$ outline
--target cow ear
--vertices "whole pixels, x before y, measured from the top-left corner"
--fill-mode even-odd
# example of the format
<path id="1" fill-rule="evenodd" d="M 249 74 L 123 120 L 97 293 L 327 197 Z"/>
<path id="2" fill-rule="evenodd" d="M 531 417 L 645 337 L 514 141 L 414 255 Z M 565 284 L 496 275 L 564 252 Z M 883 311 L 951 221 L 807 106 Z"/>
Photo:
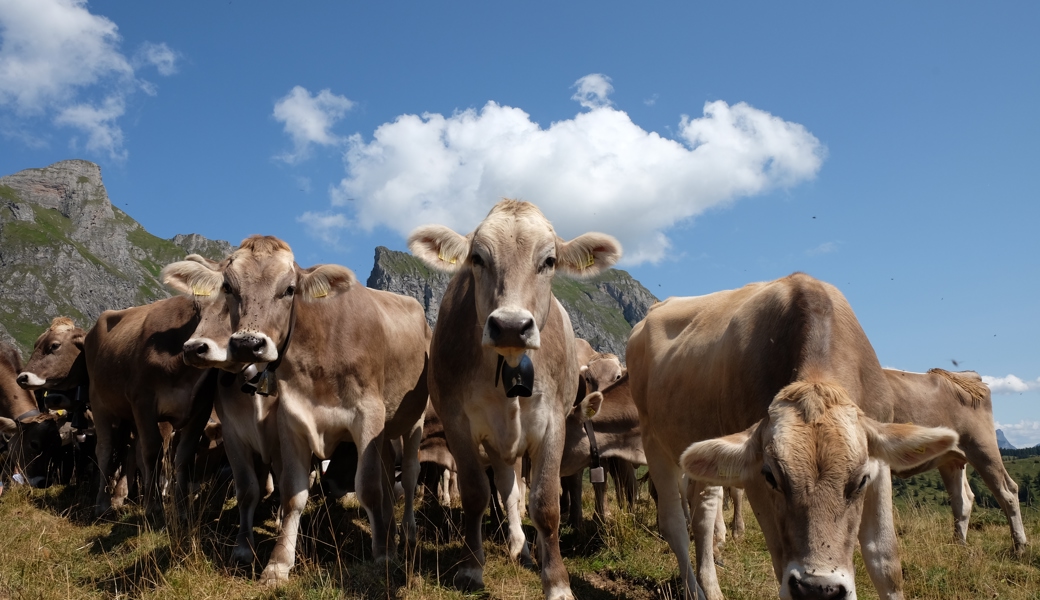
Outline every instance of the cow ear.
<path id="1" fill-rule="evenodd" d="M 907 424 L 881 423 L 867 417 L 860 416 L 860 420 L 866 432 L 870 456 L 888 463 L 894 471 L 905 471 L 930 461 L 956 448 L 959 434 L 945 427 L 930 428 Z"/>
<path id="2" fill-rule="evenodd" d="M 758 431 L 761 421 L 745 431 L 692 444 L 681 455 L 679 462 L 684 471 L 693 479 L 706 482 L 711 485 L 740 486 L 757 472 L 762 460 L 760 438 Z"/>
<path id="3" fill-rule="evenodd" d="M 218 268 L 212 268 L 207 264 L 194 260 L 185 260 L 172 263 L 163 268 L 160 277 L 161 281 L 172 290 L 182 294 L 194 296 L 209 296 L 218 293 L 223 283 L 223 275 Z"/>
<path id="4" fill-rule="evenodd" d="M 458 271 L 466 261 L 469 250 L 470 242 L 469 238 L 459 234 L 449 228 L 438 225 L 428 225 L 414 229 L 408 239 L 408 245 L 411 253 L 429 266 L 440 271 L 451 273 Z"/>
<path id="5" fill-rule="evenodd" d="M 16 433 L 17 429 L 17 424 L 14 420 L 4 417 L 0 417 L 0 433 L 6 434 L 10 435 Z"/>
<path id="6" fill-rule="evenodd" d="M 586 233 L 568 242 L 558 240 L 557 270 L 570 277 L 585 278 L 594 276 L 611 267 L 621 258 L 622 248 L 619 242 L 611 236 L 600 233 Z"/>
<path id="7" fill-rule="evenodd" d="M 574 409 L 582 421 L 593 418 L 599 411 L 601 407 L 604 399 L 602 393 L 597 391 L 586 396 Z"/>
<path id="8" fill-rule="evenodd" d="M 346 267 L 333 264 L 326 264 L 316 266 L 303 270 L 299 278 L 299 287 L 298 292 L 304 300 L 314 300 L 336 295 L 348 291 L 357 281 L 353 272 Z"/>
<path id="9" fill-rule="evenodd" d="M 81 352 L 84 347 L 84 341 L 86 333 L 82 328 L 76 328 L 73 332 L 72 336 L 71 341 Z"/>

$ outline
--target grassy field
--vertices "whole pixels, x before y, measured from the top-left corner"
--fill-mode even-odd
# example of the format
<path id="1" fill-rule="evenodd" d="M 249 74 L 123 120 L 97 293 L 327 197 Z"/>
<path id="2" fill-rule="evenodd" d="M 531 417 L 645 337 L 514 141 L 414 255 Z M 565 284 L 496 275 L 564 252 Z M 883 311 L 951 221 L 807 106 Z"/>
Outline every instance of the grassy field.
<path id="1" fill-rule="evenodd" d="M 149 528 L 139 508 L 126 508 L 113 520 L 95 522 L 89 518 L 89 496 L 72 487 L 40 491 L 8 487 L 0 500 L 0 599 L 97 598 L 390 598 L 413 599 L 485 598 L 520 599 L 542 597 L 537 573 L 509 564 L 504 546 L 488 524 L 486 593 L 462 595 L 449 586 L 461 550 L 459 509 L 453 509 L 442 523 L 437 510 L 420 514 L 422 542 L 409 570 L 401 559 L 381 566 L 371 563 L 364 511 L 349 503 L 312 501 L 304 518 L 298 560 L 289 584 L 274 590 L 262 589 L 255 581 L 259 570 L 238 569 L 227 562 L 237 527 L 237 510 L 229 497 L 211 498 L 201 517 L 188 527 Z M 952 514 L 940 502 L 945 493 L 932 485 L 939 476 L 927 473 L 904 486 L 896 501 L 896 524 L 900 539 L 907 598 L 1040 598 L 1040 550 L 1034 545 L 1019 559 L 1011 555 L 1009 530 L 1000 510 L 976 506 L 966 547 L 953 543 Z M 562 529 L 562 546 L 576 595 L 583 599 L 668 599 L 677 597 L 675 560 L 656 532 L 654 507 L 645 493 L 633 511 L 615 511 L 606 526 L 597 527 L 587 519 L 585 530 Z M 776 597 L 776 589 L 762 535 L 753 518 L 749 518 L 746 537 L 726 543 L 719 572 L 723 592 L 732 599 Z M 261 560 L 266 560 L 274 541 L 273 503 L 269 501 L 258 510 L 258 537 Z M 1030 458 L 1008 463 L 1014 477 L 1040 475 L 1040 462 Z M 1034 544 L 1040 539 L 1040 510 L 1027 506 L 1024 510 L 1027 535 Z M 857 556 L 860 598 L 877 598 Z M 591 493 L 586 489 L 587 514 L 591 516 Z"/>

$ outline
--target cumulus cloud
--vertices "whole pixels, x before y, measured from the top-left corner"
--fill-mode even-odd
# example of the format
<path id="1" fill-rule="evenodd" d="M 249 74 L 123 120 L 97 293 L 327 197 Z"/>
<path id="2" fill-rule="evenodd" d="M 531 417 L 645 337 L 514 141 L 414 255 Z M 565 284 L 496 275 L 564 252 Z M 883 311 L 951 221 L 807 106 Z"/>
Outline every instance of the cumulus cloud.
<path id="1" fill-rule="evenodd" d="M 674 140 L 636 126 L 625 112 L 612 106 L 607 97 L 612 88 L 607 77 L 592 74 L 579 80 L 574 98 L 587 110 L 543 128 L 521 109 L 488 102 L 481 110 L 471 109 L 446 116 L 440 114 L 402 115 L 378 127 L 368 142 L 358 133 L 349 138 L 344 159 L 347 173 L 332 195 L 333 206 L 352 198 L 356 224 L 366 231 L 383 225 L 405 236 L 417 225 L 441 223 L 461 232 L 470 232 L 499 198 L 507 197 L 529 200 L 539 205 L 562 237 L 569 238 L 591 230 L 615 234 L 625 246 L 625 264 L 660 261 L 669 255 L 668 228 L 741 197 L 795 185 L 815 177 L 827 151 L 806 128 L 744 103 L 707 102 L 700 117 L 681 116 Z"/>
<path id="2" fill-rule="evenodd" d="M 1025 381 L 1012 374 L 1002 377 L 996 377 L 984 375 L 982 377 L 983 382 L 989 386 L 993 394 L 1006 394 L 1021 393 L 1030 391 L 1040 389 L 1040 378 L 1032 381 Z"/>
<path id="3" fill-rule="evenodd" d="M 350 225 L 349 219 L 341 213 L 323 212 L 315 212 L 307 211 L 296 220 L 305 225 L 310 234 L 330 246 L 334 246 L 338 244 L 340 232 Z"/>
<path id="4" fill-rule="evenodd" d="M 283 154 L 277 157 L 289 163 L 295 163 L 305 159 L 312 144 L 328 146 L 341 144 L 344 140 L 331 132 L 332 126 L 339 120 L 354 106 L 353 102 L 345 97 L 334 94 L 328 89 L 321 90 L 316 96 L 301 86 L 295 86 L 289 94 L 275 102 L 273 117 L 284 125 L 284 130 L 292 139 L 294 146 L 293 152 Z"/>
<path id="5" fill-rule="evenodd" d="M 995 423 L 995 428 L 1001 430 L 1012 444 L 1019 448 L 1029 448 L 1040 444 L 1040 421 L 1032 421 L 1022 420 L 1017 423 Z"/>
<path id="6" fill-rule="evenodd" d="M 126 98 L 138 88 L 154 94 L 155 85 L 138 79 L 131 61 L 120 51 L 120 38 L 116 24 L 103 16 L 90 13 L 84 0 L 4 0 L 0 5 L 0 109 L 14 112 L 20 119 L 37 118 L 82 130 L 88 137 L 87 148 L 96 152 L 107 152 L 116 159 L 125 156 L 122 147 L 123 134 L 116 121 L 125 111 Z M 176 55 L 163 44 L 146 44 L 142 50 L 145 61 L 156 66 L 160 74 L 167 75 L 175 71 Z M 87 98 L 105 98 L 98 105 Z"/>

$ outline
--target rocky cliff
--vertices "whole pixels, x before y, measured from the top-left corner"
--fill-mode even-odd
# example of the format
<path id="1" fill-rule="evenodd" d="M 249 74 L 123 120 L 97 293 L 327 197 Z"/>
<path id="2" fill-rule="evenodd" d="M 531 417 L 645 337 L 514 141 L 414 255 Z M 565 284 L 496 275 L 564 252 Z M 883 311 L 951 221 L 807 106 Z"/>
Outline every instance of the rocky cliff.
<path id="1" fill-rule="evenodd" d="M 576 335 L 589 341 L 594 348 L 603 352 L 612 352 L 624 358 L 628 335 L 633 325 L 644 318 L 648 309 L 657 299 L 645 288 L 625 271 L 613 269 L 593 279 L 582 281 L 556 277 L 553 284 L 553 292 L 569 313 Z M 431 327 L 435 324 L 441 299 L 451 276 L 427 268 L 422 262 L 408 254 L 378 247 L 375 252 L 375 264 L 367 283 L 371 287 L 414 297 L 422 304 Z"/>
<path id="2" fill-rule="evenodd" d="M 77 324 L 89 328 L 103 310 L 141 305 L 170 295 L 157 278 L 163 266 L 194 252 L 217 260 L 232 251 L 229 242 L 209 240 L 197 235 L 179 235 L 169 241 L 149 234 L 141 225 L 110 202 L 97 165 L 83 160 L 68 160 L 39 169 L 29 169 L 0 179 L 0 339 L 12 341 L 25 352 L 54 316 L 64 315 L 73 318 Z"/>

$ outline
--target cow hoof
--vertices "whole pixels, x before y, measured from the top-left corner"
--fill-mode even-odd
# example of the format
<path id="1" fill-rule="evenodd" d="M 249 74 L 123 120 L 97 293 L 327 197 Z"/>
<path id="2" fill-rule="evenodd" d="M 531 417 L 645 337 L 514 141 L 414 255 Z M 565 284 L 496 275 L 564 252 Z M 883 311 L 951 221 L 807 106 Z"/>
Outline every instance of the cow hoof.
<path id="1" fill-rule="evenodd" d="M 259 580 L 260 585 L 270 587 L 279 585 L 288 581 L 288 569 L 283 568 L 273 565 L 269 565 L 262 573 Z"/>
<path id="2" fill-rule="evenodd" d="M 554 587 L 546 593 L 546 600 L 576 600 L 569 586 L 565 584 L 565 586 Z"/>
<path id="3" fill-rule="evenodd" d="M 454 577 L 454 586 L 462 592 L 476 592 L 484 589 L 483 572 L 480 568 L 461 568 Z"/>
<path id="4" fill-rule="evenodd" d="M 249 565 L 253 563 L 254 553 L 250 548 L 240 546 L 235 548 L 231 556 L 231 560 L 238 565 Z"/>

